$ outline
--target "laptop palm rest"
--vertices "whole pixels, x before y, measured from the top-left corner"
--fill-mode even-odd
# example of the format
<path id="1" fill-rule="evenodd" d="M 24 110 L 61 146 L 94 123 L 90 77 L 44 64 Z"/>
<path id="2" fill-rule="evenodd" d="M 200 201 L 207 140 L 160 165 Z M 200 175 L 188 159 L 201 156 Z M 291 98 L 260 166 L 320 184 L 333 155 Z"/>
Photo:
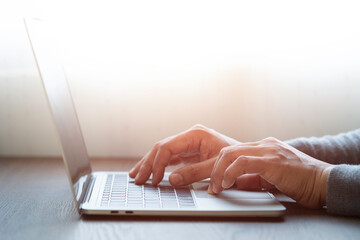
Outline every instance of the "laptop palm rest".
<path id="1" fill-rule="evenodd" d="M 224 211 L 260 211 L 268 209 L 271 206 L 276 208 L 279 207 L 279 210 L 284 207 L 268 192 L 262 192 L 244 191 L 233 189 L 228 189 L 217 195 L 208 194 L 208 183 L 200 182 L 192 184 L 193 188 L 200 209 L 203 208 L 210 210 L 218 210 L 220 209 Z"/>
<path id="2" fill-rule="evenodd" d="M 208 189 L 209 183 L 199 182 L 197 183 L 192 183 L 195 194 L 197 198 L 205 198 L 212 199 L 216 198 L 227 199 L 273 199 L 273 197 L 267 192 L 263 192 L 245 191 L 234 189 L 229 189 L 225 190 L 219 194 L 217 195 L 210 194 L 208 193 Z"/>

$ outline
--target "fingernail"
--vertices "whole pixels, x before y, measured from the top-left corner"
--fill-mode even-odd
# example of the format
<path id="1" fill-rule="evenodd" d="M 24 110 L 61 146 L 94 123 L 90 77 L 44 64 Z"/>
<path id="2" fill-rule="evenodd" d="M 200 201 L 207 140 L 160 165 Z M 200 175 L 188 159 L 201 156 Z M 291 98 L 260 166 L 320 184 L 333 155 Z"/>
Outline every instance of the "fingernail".
<path id="1" fill-rule="evenodd" d="M 213 193 L 217 193 L 217 189 L 216 184 L 213 184 L 212 189 Z"/>
<path id="2" fill-rule="evenodd" d="M 222 187 L 225 189 L 230 188 L 232 184 L 230 183 L 226 183 L 224 179 L 222 182 Z"/>
<path id="3" fill-rule="evenodd" d="M 135 184 L 138 184 L 139 182 L 139 178 L 138 174 L 135 178 Z"/>
<path id="4" fill-rule="evenodd" d="M 222 191 L 222 187 L 215 184 L 214 184 L 213 188 L 213 192 L 216 194 L 220 193 Z"/>
<path id="5" fill-rule="evenodd" d="M 181 175 L 177 173 L 173 173 L 175 174 L 171 174 L 169 178 L 171 179 L 169 179 L 171 183 L 171 184 L 176 185 L 178 185 L 182 183 L 183 182 L 183 178 L 182 175 Z"/>
<path id="6" fill-rule="evenodd" d="M 212 190 L 212 186 L 210 184 L 208 188 L 208 193 L 210 194 L 214 194 Z"/>

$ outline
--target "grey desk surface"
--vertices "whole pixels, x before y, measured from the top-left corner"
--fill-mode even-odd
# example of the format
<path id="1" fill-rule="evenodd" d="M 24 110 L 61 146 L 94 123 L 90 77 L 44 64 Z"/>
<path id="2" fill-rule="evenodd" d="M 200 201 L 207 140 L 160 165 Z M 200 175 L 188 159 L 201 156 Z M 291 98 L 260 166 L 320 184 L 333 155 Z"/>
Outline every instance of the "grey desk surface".
<path id="1" fill-rule="evenodd" d="M 74 204 L 62 161 L 57 158 L 0 158 L 0 239 L 154 239 L 255 239 L 259 238 L 264 239 L 360 239 L 360 218 L 354 218 L 328 215 L 325 210 L 313 210 L 305 209 L 281 194 L 275 194 L 287 208 L 286 214 L 281 218 L 204 218 L 182 217 L 99 217 L 79 216 Z M 134 163 L 135 159 L 92 159 L 93 170 L 128 170 Z"/>

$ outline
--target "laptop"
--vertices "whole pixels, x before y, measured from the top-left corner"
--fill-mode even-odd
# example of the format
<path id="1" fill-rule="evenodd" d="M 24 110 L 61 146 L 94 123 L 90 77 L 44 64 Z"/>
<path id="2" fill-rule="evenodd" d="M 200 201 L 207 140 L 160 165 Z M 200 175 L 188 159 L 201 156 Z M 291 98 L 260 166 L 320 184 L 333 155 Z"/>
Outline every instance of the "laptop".
<path id="1" fill-rule="evenodd" d="M 141 215 L 194 216 L 227 216 L 231 217 L 250 216 L 275 217 L 280 216 L 285 212 L 285 207 L 269 192 L 261 192 L 241 191 L 233 189 L 226 190 L 218 195 L 210 195 L 207 191 L 209 180 L 200 181 L 188 186 L 174 188 L 170 185 L 166 174 L 164 180 L 157 186 L 152 186 L 149 181 L 143 185 L 136 185 L 133 179 L 130 179 L 127 172 L 98 172 L 92 171 L 83 137 L 76 112 L 63 68 L 58 56 L 54 42 L 44 21 L 37 19 L 25 19 L 25 24 L 35 59 L 57 131 L 66 170 L 76 206 L 80 214 L 103 215 Z"/>

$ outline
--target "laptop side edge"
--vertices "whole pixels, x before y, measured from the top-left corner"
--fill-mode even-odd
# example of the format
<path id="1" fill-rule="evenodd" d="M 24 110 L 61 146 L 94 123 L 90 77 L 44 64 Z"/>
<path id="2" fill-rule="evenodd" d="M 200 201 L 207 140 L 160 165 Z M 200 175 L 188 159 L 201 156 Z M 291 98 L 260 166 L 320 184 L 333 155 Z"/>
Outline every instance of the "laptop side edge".
<path id="1" fill-rule="evenodd" d="M 41 65 L 39 61 L 45 61 L 45 57 L 41 54 L 45 52 L 41 50 L 39 42 L 48 44 L 52 41 L 51 40 L 44 30 L 44 24 L 41 19 L 33 18 L 24 18 L 25 27 L 29 40 L 38 71 L 46 97 L 52 120 L 56 130 L 56 133 L 66 171 L 69 181 L 76 206 L 79 212 L 82 212 L 80 207 L 90 181 L 91 168 L 87 154 L 83 137 L 80 128 L 79 122 L 75 113 L 76 119 L 75 128 L 79 128 L 77 132 L 80 136 L 81 144 L 83 147 L 82 160 L 83 162 L 88 163 L 85 167 L 81 168 L 80 171 L 72 172 L 68 163 L 69 161 L 68 157 L 73 158 L 73 156 L 67 156 L 63 141 L 59 127 L 59 119 L 56 119 L 54 109 L 54 100 L 51 95 L 50 85 L 46 83 L 43 75 L 45 70 Z M 72 101 L 71 94 L 64 73 L 61 69 L 64 80 L 65 80 L 63 90 L 70 95 L 71 103 L 68 103 L 69 110 L 75 112 L 74 104 Z M 53 53 L 53 49 L 45 49 L 51 51 L 47 53 Z M 45 38 L 50 41 L 41 41 Z M 39 27 L 40 31 L 35 28 Z M 52 59 L 56 61 L 56 57 Z"/>

